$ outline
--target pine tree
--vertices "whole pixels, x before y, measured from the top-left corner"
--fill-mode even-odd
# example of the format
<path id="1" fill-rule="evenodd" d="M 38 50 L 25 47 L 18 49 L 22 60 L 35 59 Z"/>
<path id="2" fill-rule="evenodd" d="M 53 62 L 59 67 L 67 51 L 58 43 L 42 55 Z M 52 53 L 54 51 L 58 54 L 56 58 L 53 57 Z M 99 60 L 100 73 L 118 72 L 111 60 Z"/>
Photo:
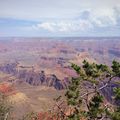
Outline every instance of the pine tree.
<path id="1" fill-rule="evenodd" d="M 10 117 L 11 110 L 11 106 L 9 105 L 8 104 L 7 100 L 5 96 L 5 94 L 4 96 L 1 92 L 0 94 L 0 120 L 11 120 L 11 115 Z"/>
<path id="2" fill-rule="evenodd" d="M 115 108 L 114 112 L 110 111 L 109 110 L 104 104 L 104 97 L 101 93 L 101 90 L 107 88 L 105 87 L 109 87 L 110 84 L 113 79 L 113 78 L 120 77 L 120 63 L 116 61 L 113 61 L 111 68 L 109 66 L 102 64 L 90 63 L 85 60 L 84 59 L 82 67 L 72 63 L 71 67 L 75 70 L 78 76 L 79 77 L 73 78 L 72 78 L 69 87 L 68 85 L 68 89 L 65 95 L 67 99 L 67 103 L 71 111 L 70 115 L 67 116 L 68 120 L 79 120 L 83 118 L 89 120 L 93 120 L 104 119 L 106 116 L 114 120 L 120 120 L 120 107 L 115 107 Z M 115 99 L 117 100 L 119 99 L 120 101 L 120 88 L 114 88 L 115 95 Z M 89 84 L 92 86 L 93 86 L 91 91 L 87 90 L 87 92 L 83 94 L 84 84 Z M 86 103 L 87 108 L 85 111 L 82 107 L 83 101 L 87 102 Z M 101 83 L 103 83 L 102 85 L 101 87 Z M 92 97 L 89 96 L 92 95 Z"/>

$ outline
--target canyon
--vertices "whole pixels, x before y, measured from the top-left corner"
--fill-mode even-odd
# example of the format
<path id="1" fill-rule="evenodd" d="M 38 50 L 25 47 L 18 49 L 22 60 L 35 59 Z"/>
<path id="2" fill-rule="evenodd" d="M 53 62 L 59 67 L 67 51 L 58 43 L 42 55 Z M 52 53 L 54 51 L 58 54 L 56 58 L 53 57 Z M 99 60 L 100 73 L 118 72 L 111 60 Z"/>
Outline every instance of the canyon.
<path id="1" fill-rule="evenodd" d="M 83 60 L 86 60 L 91 63 L 93 62 L 98 63 L 102 63 L 111 66 L 111 62 L 114 60 L 120 61 L 120 37 L 110 37 L 112 38 L 102 37 L 103 38 L 98 37 L 90 38 L 86 37 L 81 38 L 77 37 L 65 38 L 33 38 L 15 37 L 5 38 L 0 38 L 0 92 L 4 92 L 5 94 L 9 96 L 10 101 L 14 104 L 14 108 L 18 117 L 29 111 L 33 110 L 37 112 L 41 111 L 45 111 L 47 109 L 51 109 L 54 103 L 54 98 L 58 97 L 59 95 L 63 95 L 72 77 L 76 77 L 77 75 L 71 67 L 71 63 L 74 63 L 78 65 L 82 65 Z M 102 92 L 110 102 L 110 96 L 114 93 L 108 89 L 107 89 Z M 25 109 L 20 113 L 20 110 L 23 108 Z M 114 82 L 112 85 L 115 86 Z"/>

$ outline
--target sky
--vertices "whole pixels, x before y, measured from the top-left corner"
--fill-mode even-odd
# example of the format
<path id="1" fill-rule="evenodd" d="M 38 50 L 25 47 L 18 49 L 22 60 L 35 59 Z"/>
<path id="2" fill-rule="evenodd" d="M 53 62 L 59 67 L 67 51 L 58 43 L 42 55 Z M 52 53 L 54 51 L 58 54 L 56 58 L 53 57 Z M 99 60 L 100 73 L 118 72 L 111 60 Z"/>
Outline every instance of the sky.
<path id="1" fill-rule="evenodd" d="M 57 37 L 55 36 L 64 37 L 68 36 L 66 37 L 74 36 L 79 37 L 88 36 L 86 37 L 93 36 L 120 36 L 120 0 L 0 0 L 0 37 L 16 36 L 31 37 Z"/>

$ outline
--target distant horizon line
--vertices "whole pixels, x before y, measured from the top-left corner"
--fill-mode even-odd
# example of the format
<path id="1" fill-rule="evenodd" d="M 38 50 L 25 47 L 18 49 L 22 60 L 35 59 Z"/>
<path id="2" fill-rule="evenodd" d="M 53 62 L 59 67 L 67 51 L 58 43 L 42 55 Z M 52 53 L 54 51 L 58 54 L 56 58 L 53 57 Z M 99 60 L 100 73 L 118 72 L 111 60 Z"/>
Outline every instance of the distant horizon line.
<path id="1" fill-rule="evenodd" d="M 0 36 L 0 38 L 120 38 L 120 36 Z"/>

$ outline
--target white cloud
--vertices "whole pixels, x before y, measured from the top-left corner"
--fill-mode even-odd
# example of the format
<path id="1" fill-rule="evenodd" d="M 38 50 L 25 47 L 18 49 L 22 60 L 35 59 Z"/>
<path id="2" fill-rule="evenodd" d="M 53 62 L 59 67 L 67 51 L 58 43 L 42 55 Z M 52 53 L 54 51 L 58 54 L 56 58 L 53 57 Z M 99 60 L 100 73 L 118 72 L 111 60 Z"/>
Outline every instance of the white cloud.
<path id="1" fill-rule="evenodd" d="M 77 20 L 75 21 L 64 21 L 50 22 L 43 22 L 39 24 L 33 26 L 34 29 L 42 29 L 47 30 L 51 32 L 70 32 L 75 31 L 73 32 L 78 31 L 83 31 L 93 27 L 91 23 L 89 21 L 85 20 Z"/>
<path id="2" fill-rule="evenodd" d="M 49 31 L 54 31 L 54 27 L 57 25 L 55 23 L 43 22 L 45 23 L 38 24 L 35 26 L 37 29 L 42 28 Z"/>
<path id="3" fill-rule="evenodd" d="M 97 26 L 102 27 L 111 26 L 112 25 L 116 25 L 117 23 L 117 18 L 115 14 L 115 10 L 113 8 L 111 9 L 106 8 L 104 9 L 98 9 L 90 13 L 91 14 L 90 19 L 90 21 L 94 22 Z"/>
<path id="4" fill-rule="evenodd" d="M 114 8 L 111 9 L 105 8 L 103 9 L 99 9 L 95 10 L 91 9 L 85 9 L 81 12 L 80 13 L 78 18 L 70 19 L 66 20 L 62 19 L 64 20 L 59 20 L 55 21 L 54 19 L 50 21 L 46 21 L 33 26 L 34 29 L 42 29 L 52 32 L 71 32 L 82 31 L 86 31 L 90 29 L 93 29 L 95 27 L 107 27 L 116 26 L 117 24 L 118 14 L 117 16 Z"/>

